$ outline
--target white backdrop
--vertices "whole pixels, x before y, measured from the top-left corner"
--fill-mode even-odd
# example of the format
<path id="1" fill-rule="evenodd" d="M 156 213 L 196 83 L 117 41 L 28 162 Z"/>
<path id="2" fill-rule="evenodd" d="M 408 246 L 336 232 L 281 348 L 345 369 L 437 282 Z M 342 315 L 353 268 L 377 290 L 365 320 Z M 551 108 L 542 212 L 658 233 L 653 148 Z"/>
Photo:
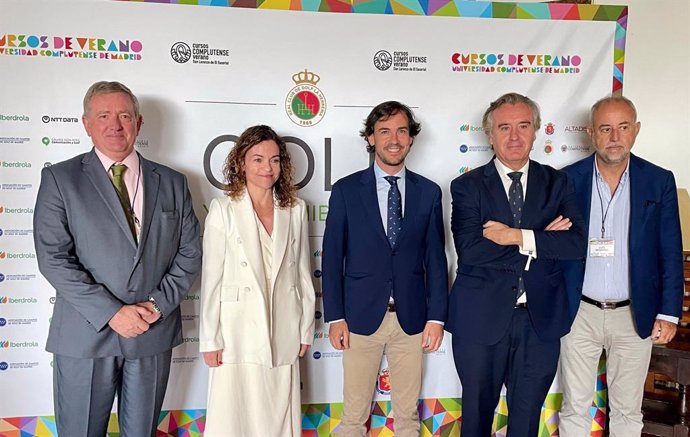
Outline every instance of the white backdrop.
<path id="1" fill-rule="evenodd" d="M 229 137 L 256 123 L 268 124 L 290 139 L 298 179 L 305 184 L 299 194 L 309 205 L 315 287 L 320 296 L 320 248 L 331 184 L 341 177 L 368 165 L 369 158 L 358 132 L 371 107 L 385 100 L 398 99 L 413 107 L 423 126 L 407 162 L 409 168 L 434 180 L 443 188 L 446 224 L 450 214 L 448 187 L 454 177 L 484 163 L 492 156 L 481 128 L 481 116 L 489 102 L 508 90 L 527 94 L 541 104 L 543 123 L 531 157 L 558 168 L 588 154 L 588 140 L 583 130 L 590 103 L 611 92 L 616 21 L 567 21 L 340 14 L 108 2 L 49 2 L 4 0 L 0 17 L 0 298 L 0 393 L 7 393 L 0 407 L 0 417 L 52 415 L 51 355 L 44 351 L 54 289 L 37 272 L 32 239 L 32 212 L 41 167 L 87 151 L 92 146 L 79 121 L 83 93 L 96 80 L 118 80 L 128 85 L 141 99 L 144 124 L 136 148 L 145 156 L 173 167 L 188 175 L 198 217 L 203 221 L 210 199 L 222 194 L 208 179 L 221 179 L 221 163 L 232 144 Z M 198 290 L 196 286 L 183 304 L 185 344 L 174 350 L 173 369 L 164 409 L 205 408 L 206 370 L 198 356 Z M 341 402 L 342 385 L 340 353 L 330 347 L 318 300 L 316 338 L 308 359 L 303 360 L 303 403 Z M 461 397 L 447 335 L 440 351 L 426 356 L 422 398 Z M 322 96 L 322 117 L 313 118 L 311 127 L 297 124 L 288 115 L 294 75 L 306 69 L 320 77 L 309 89 Z M 454 71 L 468 66 L 459 54 L 496 63 L 493 71 Z M 451 272 L 456 268 L 448 225 L 447 246 Z M 574 67 L 566 72 L 552 62 L 569 58 Z M 383 71 L 387 58 L 379 52 L 388 51 L 394 64 Z M 377 399 L 389 399 L 383 383 Z"/>

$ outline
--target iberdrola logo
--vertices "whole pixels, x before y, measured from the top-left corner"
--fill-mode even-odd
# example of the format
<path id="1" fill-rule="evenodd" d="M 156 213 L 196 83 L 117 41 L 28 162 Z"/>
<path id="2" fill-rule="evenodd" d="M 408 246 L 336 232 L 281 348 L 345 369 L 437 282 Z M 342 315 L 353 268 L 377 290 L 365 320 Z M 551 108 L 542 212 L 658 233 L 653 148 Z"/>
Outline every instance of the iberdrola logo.
<path id="1" fill-rule="evenodd" d="M 317 124 L 324 116 L 326 109 L 326 101 L 322 93 L 315 85 L 321 80 L 318 75 L 305 69 L 304 71 L 294 74 L 292 79 L 296 86 L 290 90 L 287 96 L 285 106 L 287 114 L 292 121 L 301 126 L 308 127 Z"/>

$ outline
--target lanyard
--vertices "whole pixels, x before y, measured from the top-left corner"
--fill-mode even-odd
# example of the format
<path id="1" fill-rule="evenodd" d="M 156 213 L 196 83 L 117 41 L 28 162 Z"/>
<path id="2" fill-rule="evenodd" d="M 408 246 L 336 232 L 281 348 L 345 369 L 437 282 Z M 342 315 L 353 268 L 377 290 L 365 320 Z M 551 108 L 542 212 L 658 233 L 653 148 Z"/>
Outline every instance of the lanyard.
<path id="1" fill-rule="evenodd" d="M 613 193 L 611 193 L 611 197 L 608 201 L 607 205 L 606 210 L 604 210 L 602 197 L 599 185 L 599 179 L 595 177 L 595 183 L 597 190 L 598 195 L 600 202 L 600 206 L 602 215 L 601 228 L 601 238 L 604 239 L 605 237 L 605 222 L 608 215 L 609 209 L 617 191 L 621 184 L 620 179 Z"/>

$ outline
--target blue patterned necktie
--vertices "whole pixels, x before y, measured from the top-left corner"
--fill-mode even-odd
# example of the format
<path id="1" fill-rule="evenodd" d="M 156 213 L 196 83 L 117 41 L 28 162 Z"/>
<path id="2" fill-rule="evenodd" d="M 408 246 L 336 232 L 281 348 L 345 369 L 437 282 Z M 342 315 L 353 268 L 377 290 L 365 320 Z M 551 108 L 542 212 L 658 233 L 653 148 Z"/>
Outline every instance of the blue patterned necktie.
<path id="1" fill-rule="evenodd" d="M 398 176 L 385 176 L 384 178 L 390 185 L 388 196 L 387 227 L 387 235 L 391 248 L 394 247 L 402 226 L 402 208 L 401 195 L 397 185 Z"/>
<path id="2" fill-rule="evenodd" d="M 522 209 L 524 204 L 523 189 L 521 181 L 522 172 L 511 172 L 507 175 L 511 178 L 512 182 L 509 188 L 509 201 L 514 223 L 514 227 L 519 228 L 521 221 Z"/>
<path id="3" fill-rule="evenodd" d="M 507 174 L 512 180 L 509 190 L 509 194 L 508 198 L 514 223 L 513 224 L 515 228 L 520 228 L 522 211 L 524 203 L 523 188 L 521 181 L 522 172 L 511 172 Z M 525 293 L 524 282 L 521 275 L 518 282 L 518 292 L 517 297 L 518 299 Z"/>

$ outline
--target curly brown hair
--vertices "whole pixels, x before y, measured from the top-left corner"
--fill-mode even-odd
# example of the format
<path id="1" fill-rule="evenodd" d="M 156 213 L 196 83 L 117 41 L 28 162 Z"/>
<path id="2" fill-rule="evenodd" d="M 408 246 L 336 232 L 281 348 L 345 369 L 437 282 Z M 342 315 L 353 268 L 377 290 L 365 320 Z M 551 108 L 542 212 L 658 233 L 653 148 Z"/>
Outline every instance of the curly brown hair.
<path id="1" fill-rule="evenodd" d="M 223 170 L 225 182 L 225 193 L 234 200 L 240 199 L 246 190 L 246 176 L 244 168 L 244 162 L 247 152 L 254 146 L 264 141 L 273 141 L 278 145 L 280 162 L 280 174 L 273 187 L 274 193 L 279 208 L 287 208 L 295 205 L 297 188 L 293 182 L 293 169 L 285 141 L 271 128 L 265 125 L 258 125 L 247 128 L 240 136 L 226 158 Z"/>

